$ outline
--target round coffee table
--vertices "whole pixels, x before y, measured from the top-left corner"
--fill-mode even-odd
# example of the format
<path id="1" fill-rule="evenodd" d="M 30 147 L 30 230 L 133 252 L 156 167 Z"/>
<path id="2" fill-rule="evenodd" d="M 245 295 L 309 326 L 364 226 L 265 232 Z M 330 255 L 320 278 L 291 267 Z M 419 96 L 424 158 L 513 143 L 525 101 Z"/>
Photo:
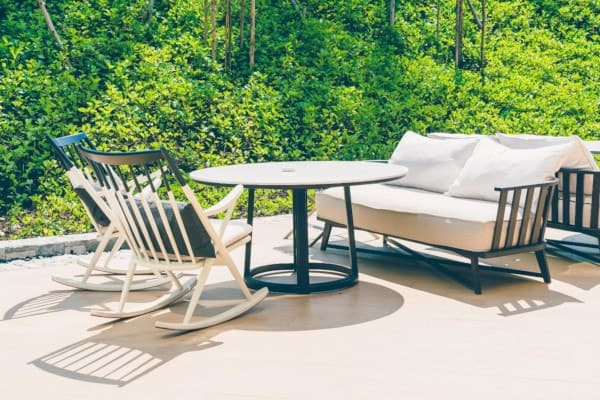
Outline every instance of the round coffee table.
<path id="1" fill-rule="evenodd" d="M 256 289 L 267 286 L 273 292 L 302 294 L 340 289 L 353 285 L 358 279 L 358 269 L 354 233 L 350 186 L 386 182 L 403 177 L 407 172 L 407 168 L 397 165 L 364 161 L 292 161 L 290 162 L 272 162 L 234 165 L 210 168 L 193 171 L 189 176 L 195 181 L 210 185 L 225 186 L 242 185 L 249 190 L 247 222 L 252 226 L 254 209 L 254 190 L 258 188 L 265 189 L 287 189 L 292 191 L 293 207 L 293 262 L 272 264 L 251 268 L 251 241 L 246 246 L 244 276 L 249 287 Z M 344 186 L 350 259 L 350 266 L 309 261 L 308 244 L 307 190 L 327 188 L 335 186 Z"/>

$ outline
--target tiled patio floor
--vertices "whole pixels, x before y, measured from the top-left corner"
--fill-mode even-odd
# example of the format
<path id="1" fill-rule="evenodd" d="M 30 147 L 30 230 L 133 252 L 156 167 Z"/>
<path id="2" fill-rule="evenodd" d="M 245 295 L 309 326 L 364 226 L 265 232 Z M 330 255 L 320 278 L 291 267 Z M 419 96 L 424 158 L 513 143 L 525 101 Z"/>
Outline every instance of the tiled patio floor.
<path id="1" fill-rule="evenodd" d="M 343 291 L 309 296 L 271 295 L 249 314 L 219 326 L 184 334 L 176 334 L 152 327 L 156 319 L 180 318 L 186 304 L 128 320 L 116 321 L 90 316 L 90 309 L 118 300 L 118 294 L 74 291 L 50 281 L 53 274 L 72 275 L 83 272 L 72 255 L 0 264 L 0 399 L 24 399 L 394 399 L 600 399 L 600 267 L 555 256 L 548 256 L 554 283 L 545 286 L 541 280 L 491 274 L 484 275 L 481 297 L 428 267 L 413 262 L 370 257 L 360 259 L 360 284 Z M 287 216 L 257 219 L 255 230 L 254 264 L 274 262 L 290 257 L 291 241 L 282 239 L 292 220 Z M 494 261 L 526 268 L 536 266 L 534 256 L 527 254 Z M 214 276 L 208 288 L 215 295 L 230 286 L 228 274 Z M 315 248 L 311 257 L 346 263 L 344 253 L 322 253 Z M 138 298 L 157 295 L 155 291 L 135 294 Z M 233 254 L 241 262 L 242 249 Z M 360 235 L 361 240 L 375 240 L 368 235 Z"/>

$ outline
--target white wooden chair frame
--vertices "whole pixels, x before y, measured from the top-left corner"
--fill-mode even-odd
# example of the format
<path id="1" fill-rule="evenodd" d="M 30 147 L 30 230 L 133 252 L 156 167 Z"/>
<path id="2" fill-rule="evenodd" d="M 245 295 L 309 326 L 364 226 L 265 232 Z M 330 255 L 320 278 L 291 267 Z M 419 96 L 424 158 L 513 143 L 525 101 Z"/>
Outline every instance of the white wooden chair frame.
<path id="1" fill-rule="evenodd" d="M 165 149 L 158 151 L 137 152 L 137 154 L 147 154 L 151 153 L 164 159 L 179 183 L 186 200 L 190 204 L 209 237 L 215 257 L 198 257 L 194 255 L 193 247 L 180 212 L 174 193 L 168 184 L 165 189 L 168 200 L 161 200 L 156 191 L 150 191 L 141 196 L 115 189 L 115 185 L 108 182 L 103 183 L 103 196 L 107 199 L 118 230 L 123 234 L 134 256 L 128 270 L 117 309 L 111 310 L 96 310 L 91 313 L 97 316 L 122 318 L 131 317 L 157 310 L 179 300 L 193 289 L 192 295 L 182 322 L 177 323 L 157 321 L 155 325 L 160 328 L 183 330 L 199 329 L 221 323 L 238 316 L 262 301 L 268 294 L 268 288 L 261 289 L 252 294 L 246 285 L 242 276 L 230 255 L 229 251 L 251 240 L 251 227 L 246 225 L 247 233 L 233 242 L 227 243 L 223 241 L 236 202 L 243 190 L 242 186 L 236 186 L 217 204 L 205 210 L 200 205 L 192 190 L 183 179 L 174 162 Z M 229 270 L 245 299 L 235 304 L 225 311 L 209 317 L 191 319 L 205 287 L 211 268 L 216 265 L 223 265 Z M 136 307 L 129 305 L 127 301 L 135 271 L 140 267 L 149 269 L 156 273 L 165 273 L 171 281 L 171 287 L 168 292 L 153 301 Z M 94 164 L 111 163 L 111 153 L 104 153 L 82 148 L 80 153 Z M 184 240 L 184 250 L 176 241 L 164 208 L 165 202 L 173 211 L 177 226 Z M 175 271 L 199 270 L 197 276 L 183 282 L 174 273 Z M 225 212 L 225 217 L 220 223 L 218 233 L 208 217 Z M 150 203 L 156 207 L 161 221 L 151 219 Z M 169 243 L 164 242 L 160 234 L 158 221 L 163 226 Z M 166 252 L 168 248 L 174 250 L 170 253 Z M 104 165 L 104 170 L 110 170 Z"/>
<path id="2" fill-rule="evenodd" d="M 58 138 L 49 137 L 58 158 L 65 169 L 73 188 L 80 187 L 84 189 L 90 197 L 108 218 L 110 222 L 108 226 L 100 226 L 89 207 L 82 201 L 85 210 L 93 224 L 95 230 L 98 234 L 99 244 L 89 260 L 78 259 L 78 264 L 86 269 L 82 278 L 76 278 L 57 276 L 52 276 L 53 281 L 73 288 L 96 291 L 121 291 L 123 287 L 123 282 L 110 282 L 96 283 L 90 281 L 94 271 L 99 272 L 118 275 L 125 275 L 128 269 L 116 267 L 110 264 L 117 251 L 121 249 L 126 239 L 118 230 L 110 215 L 110 210 L 105 201 L 99 194 L 96 188 L 98 186 L 93 177 L 83 169 L 78 168 L 75 163 L 66 153 L 63 148 L 66 145 L 75 145 L 80 143 L 91 144 L 85 132 Z M 152 278 L 144 278 L 131 282 L 130 290 L 141 290 L 160 286 L 169 282 L 169 278 L 148 270 L 139 269 L 136 274 L 154 274 Z M 114 245 L 102 264 L 100 264 L 100 260 L 111 239 L 115 239 Z M 158 171 L 150 176 L 158 184 Z"/>

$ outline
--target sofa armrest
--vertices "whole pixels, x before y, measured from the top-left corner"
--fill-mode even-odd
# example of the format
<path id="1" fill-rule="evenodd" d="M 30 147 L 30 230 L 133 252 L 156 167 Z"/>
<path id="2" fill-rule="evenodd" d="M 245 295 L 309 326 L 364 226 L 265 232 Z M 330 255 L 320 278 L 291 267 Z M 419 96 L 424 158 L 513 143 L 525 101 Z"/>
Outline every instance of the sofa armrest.
<path id="1" fill-rule="evenodd" d="M 550 222 L 554 226 L 571 230 L 584 232 L 584 229 L 599 230 L 600 192 L 600 171 L 568 168 L 561 168 L 557 174 L 559 181 L 558 190 L 555 194 L 552 203 L 552 212 L 550 218 Z M 584 224 L 584 207 L 586 195 L 591 202 L 591 206 L 589 212 L 590 216 L 589 221 Z M 562 215 L 558 212 L 562 210 Z M 570 209 L 574 206 L 574 210 Z"/>
<path id="2" fill-rule="evenodd" d="M 506 192 L 510 191 L 514 191 L 518 189 L 522 190 L 525 189 L 534 188 L 532 189 L 548 186 L 555 186 L 558 184 L 559 180 L 557 179 L 553 179 L 542 183 L 531 184 L 525 185 L 510 186 L 498 187 L 494 187 L 495 191 Z"/>
<path id="3" fill-rule="evenodd" d="M 494 188 L 500 192 L 497 214 L 492 244 L 493 251 L 533 245 L 543 245 L 545 229 L 548 218 L 549 205 L 558 182 L 558 178 L 541 183 Z M 507 213 L 509 213 L 508 223 L 505 223 Z"/>

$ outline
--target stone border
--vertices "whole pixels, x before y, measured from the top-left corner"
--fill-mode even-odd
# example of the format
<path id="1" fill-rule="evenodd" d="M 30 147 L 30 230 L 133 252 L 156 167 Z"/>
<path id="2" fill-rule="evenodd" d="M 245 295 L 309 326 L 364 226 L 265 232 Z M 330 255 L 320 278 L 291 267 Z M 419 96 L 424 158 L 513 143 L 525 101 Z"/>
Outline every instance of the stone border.
<path id="1" fill-rule="evenodd" d="M 13 240 L 0 240 L 0 264 L 14 260 L 56 256 L 63 255 L 81 255 L 95 251 L 98 245 L 98 233 L 85 233 L 60 236 L 51 236 Z M 278 215 L 265 217 L 256 217 L 255 222 L 259 219 L 267 221 L 271 219 L 275 220 L 279 218 L 290 218 L 289 214 Z M 116 239 L 112 239 L 107 246 L 106 251 L 110 250 Z M 121 249 L 128 249 L 126 242 Z M 319 225 L 318 229 L 322 229 Z"/>
<path id="2" fill-rule="evenodd" d="M 88 253 L 93 251 L 97 248 L 98 242 L 96 233 L 87 233 L 62 236 L 42 237 L 26 239 L 0 241 L 0 263 L 18 259 L 26 259 L 38 257 L 47 257 L 59 255 L 72 254 L 79 255 Z"/>

